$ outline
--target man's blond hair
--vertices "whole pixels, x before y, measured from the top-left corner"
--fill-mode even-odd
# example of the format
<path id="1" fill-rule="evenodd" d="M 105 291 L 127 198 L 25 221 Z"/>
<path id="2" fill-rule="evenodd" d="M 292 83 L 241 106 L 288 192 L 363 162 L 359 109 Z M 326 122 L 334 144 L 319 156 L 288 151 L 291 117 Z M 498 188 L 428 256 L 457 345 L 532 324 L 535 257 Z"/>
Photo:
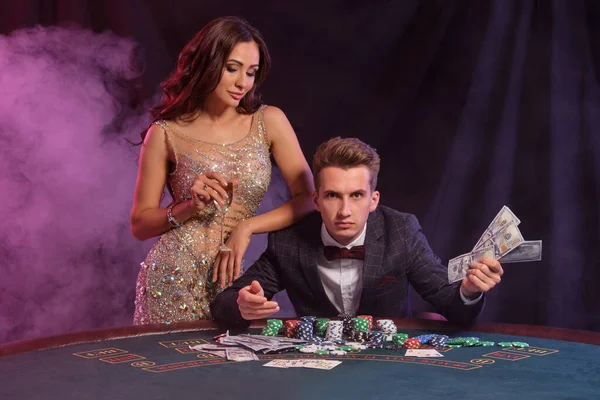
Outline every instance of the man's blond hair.
<path id="1" fill-rule="evenodd" d="M 356 138 L 347 138 L 335 137 L 319 145 L 313 157 L 313 172 L 315 188 L 319 190 L 319 176 L 321 171 L 327 167 L 336 167 L 344 169 L 348 169 L 361 166 L 367 167 L 370 172 L 371 178 L 370 182 L 371 192 L 376 189 L 378 173 L 380 168 L 380 158 L 376 150 L 367 144 Z"/>

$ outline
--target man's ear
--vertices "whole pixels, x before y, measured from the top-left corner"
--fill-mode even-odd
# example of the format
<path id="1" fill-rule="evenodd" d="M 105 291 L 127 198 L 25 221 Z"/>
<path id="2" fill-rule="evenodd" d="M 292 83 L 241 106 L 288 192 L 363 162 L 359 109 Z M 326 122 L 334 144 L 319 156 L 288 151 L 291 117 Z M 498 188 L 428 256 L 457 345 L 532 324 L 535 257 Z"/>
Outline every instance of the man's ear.
<path id="1" fill-rule="evenodd" d="M 371 212 L 375 211 L 378 205 L 380 197 L 380 193 L 377 191 L 373 191 L 371 199 L 371 204 L 369 209 L 370 211 Z"/>
<path id="2" fill-rule="evenodd" d="M 320 209 L 318 201 L 318 193 L 316 190 L 312 192 L 312 199 L 316 210 L 320 212 Z"/>

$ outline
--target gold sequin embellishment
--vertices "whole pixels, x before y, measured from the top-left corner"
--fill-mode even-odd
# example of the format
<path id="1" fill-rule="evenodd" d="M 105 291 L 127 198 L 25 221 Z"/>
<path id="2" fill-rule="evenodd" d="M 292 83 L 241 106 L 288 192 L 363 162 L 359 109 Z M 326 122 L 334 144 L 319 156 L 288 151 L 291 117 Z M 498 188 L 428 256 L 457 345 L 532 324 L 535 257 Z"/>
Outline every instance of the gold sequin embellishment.
<path id="1" fill-rule="evenodd" d="M 210 204 L 196 216 L 188 220 L 179 228 L 172 229 L 163 234 L 151 249 L 140 269 L 136 285 L 134 324 L 183 322 L 211 318 L 209 304 L 219 292 L 218 283 L 211 283 L 212 270 L 220 242 L 220 217 L 215 206 Z M 227 174 L 234 173 L 238 182 L 231 206 L 224 219 L 224 230 L 229 234 L 239 221 L 254 216 L 270 183 L 271 177 L 270 151 L 263 120 L 264 105 L 253 115 L 250 132 L 243 138 L 231 144 L 213 144 L 189 137 L 177 131 L 165 121 L 156 122 L 165 130 L 170 150 L 176 161 L 175 170 L 168 175 L 168 183 L 176 203 L 190 199 L 190 191 L 196 176 L 211 171 Z"/>

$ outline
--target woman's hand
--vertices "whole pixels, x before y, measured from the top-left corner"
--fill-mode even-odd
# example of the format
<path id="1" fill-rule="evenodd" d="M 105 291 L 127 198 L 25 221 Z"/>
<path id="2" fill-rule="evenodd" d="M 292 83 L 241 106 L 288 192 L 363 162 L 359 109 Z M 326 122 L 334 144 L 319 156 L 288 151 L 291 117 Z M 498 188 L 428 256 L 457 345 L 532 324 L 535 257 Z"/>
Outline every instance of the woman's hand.
<path id="1" fill-rule="evenodd" d="M 240 274 L 243 257 L 248 247 L 252 234 L 251 230 L 245 221 L 241 221 L 232 231 L 225 245 L 230 248 L 230 251 L 221 251 L 217 257 L 214 265 L 212 277 L 212 282 L 219 280 L 220 287 L 224 288 L 228 285 L 231 286 L 234 280 L 238 278 Z"/>
<path id="2" fill-rule="evenodd" d="M 208 203 L 214 200 L 221 206 L 225 204 L 224 199 L 229 197 L 224 187 L 227 187 L 227 182 L 219 173 L 213 172 L 207 172 L 198 176 L 197 176 L 191 188 L 192 199 L 195 207 L 199 212 L 204 209 Z"/>

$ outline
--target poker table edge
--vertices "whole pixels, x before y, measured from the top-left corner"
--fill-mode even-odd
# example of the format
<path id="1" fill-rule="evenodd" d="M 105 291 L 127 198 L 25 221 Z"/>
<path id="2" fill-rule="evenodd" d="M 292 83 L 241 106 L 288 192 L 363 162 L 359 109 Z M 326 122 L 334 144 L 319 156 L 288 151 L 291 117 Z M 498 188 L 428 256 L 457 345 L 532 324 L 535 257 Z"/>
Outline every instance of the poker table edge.
<path id="1" fill-rule="evenodd" d="M 31 339 L 9 342 L 0 344 L 0 357 L 1 357 L 78 344 L 121 339 L 142 336 L 204 331 L 218 329 L 224 330 L 228 327 L 213 321 L 203 321 L 166 324 L 154 324 L 120 327 L 82 331 Z M 402 328 L 411 329 L 423 329 L 439 333 L 463 332 L 468 331 L 542 338 L 591 344 L 600 346 L 600 333 L 590 331 L 544 326 L 498 323 L 479 323 L 467 327 L 455 325 L 444 321 L 402 318 L 391 318 L 401 332 Z M 251 323 L 250 328 L 260 328 L 265 326 L 267 320 L 258 320 Z M 230 330 L 232 334 L 239 333 L 243 331 Z M 295 318 L 280 318 L 283 320 Z"/>

